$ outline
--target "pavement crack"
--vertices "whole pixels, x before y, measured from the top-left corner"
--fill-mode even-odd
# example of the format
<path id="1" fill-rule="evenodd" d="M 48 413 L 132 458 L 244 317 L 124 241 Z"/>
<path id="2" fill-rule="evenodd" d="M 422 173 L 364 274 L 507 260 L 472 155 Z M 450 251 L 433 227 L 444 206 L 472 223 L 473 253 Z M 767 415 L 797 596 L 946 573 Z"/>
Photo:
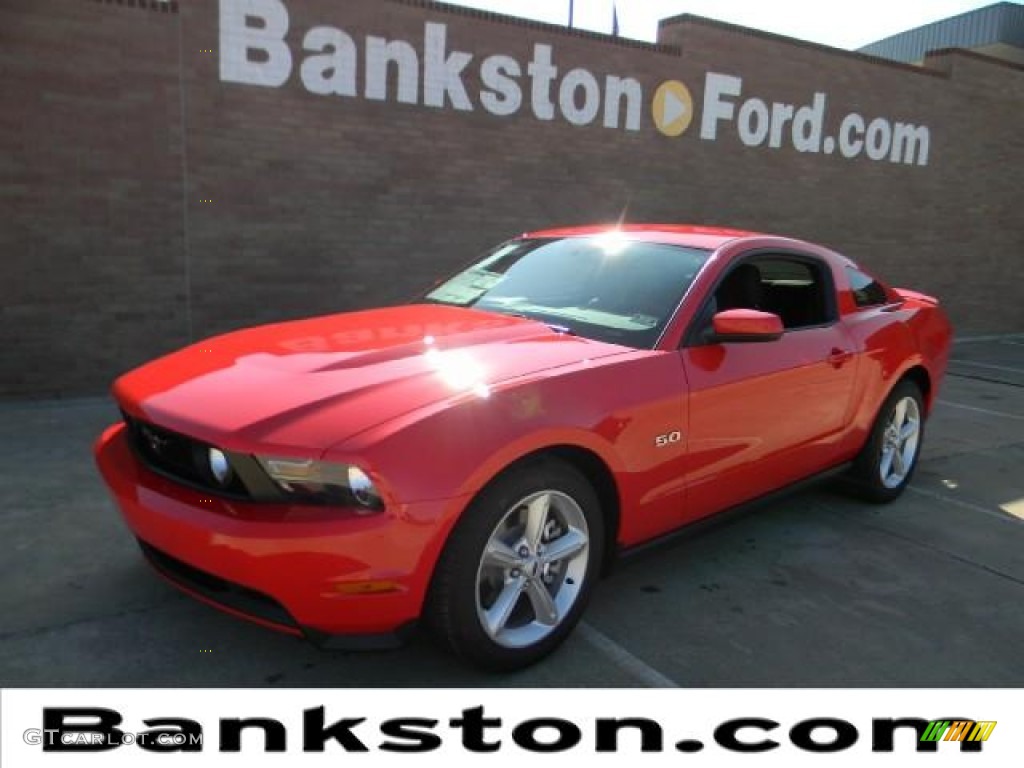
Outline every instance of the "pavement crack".
<path id="1" fill-rule="evenodd" d="M 86 625 L 97 622 L 104 622 L 132 616 L 144 614 L 159 610 L 173 602 L 181 602 L 185 598 L 180 595 L 173 594 L 156 603 L 145 606 L 125 609 L 108 614 L 83 617 L 60 623 L 43 626 L 0 633 L 0 641 L 29 638 L 43 635 L 82 625 Z"/>
<path id="2" fill-rule="evenodd" d="M 953 560 L 983 571 L 1021 586 L 1024 586 L 1024 580 L 966 557 L 957 554 L 946 549 L 929 543 L 923 542 L 911 536 L 904 535 L 886 528 L 872 524 L 862 519 L 853 521 L 864 527 L 891 537 L 911 544 L 919 548 L 943 555 Z M 827 505 L 820 505 L 826 510 L 835 514 L 841 515 L 849 519 L 855 519 L 842 511 Z"/>
<path id="3" fill-rule="evenodd" d="M 1018 439 L 1014 438 L 1006 442 L 995 442 L 983 448 L 973 447 L 966 447 L 959 449 L 943 449 L 941 453 L 931 454 L 926 447 L 922 453 L 918 467 L 930 474 L 935 474 L 934 470 L 928 469 L 932 464 L 952 459 L 956 459 L 966 456 L 977 455 L 986 451 L 1004 451 L 1008 449 L 1018 449 L 1024 446 Z M 912 491 L 915 486 L 909 486 Z"/>

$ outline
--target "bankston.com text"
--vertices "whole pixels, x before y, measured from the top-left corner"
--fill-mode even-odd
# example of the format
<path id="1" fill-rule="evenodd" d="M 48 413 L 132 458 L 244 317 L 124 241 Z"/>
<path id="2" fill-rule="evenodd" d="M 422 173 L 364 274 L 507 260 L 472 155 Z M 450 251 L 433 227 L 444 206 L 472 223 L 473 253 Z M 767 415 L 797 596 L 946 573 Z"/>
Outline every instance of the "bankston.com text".
<path id="1" fill-rule="evenodd" d="M 43 708 L 42 728 L 25 731 L 23 740 L 48 752 L 97 752 L 130 747 L 155 752 L 297 752 L 347 752 L 422 753 L 452 747 L 471 753 L 489 753 L 507 749 L 544 754 L 573 751 L 600 753 L 644 753 L 717 751 L 758 753 L 781 749 L 818 753 L 841 752 L 852 748 L 874 752 L 912 751 L 933 752 L 940 748 L 938 742 L 924 738 L 932 721 L 922 718 L 875 718 L 859 727 L 848 721 L 824 715 L 785 725 L 769 717 L 753 716 L 730 719 L 713 728 L 711 734 L 687 733 L 681 716 L 672 724 L 643 717 L 586 718 L 578 722 L 558 717 L 538 717 L 511 723 L 488 714 L 483 706 L 467 708 L 447 720 L 413 716 L 376 720 L 365 717 L 331 714 L 322 706 L 302 710 L 302 728 L 290 727 L 273 717 L 221 718 L 214 724 L 203 724 L 189 717 L 160 715 L 142 720 L 142 728 L 133 731 L 116 710 L 96 707 Z M 965 752 L 981 752 L 982 741 L 961 741 L 958 748 Z M 946 720 L 974 723 L 969 717 L 950 717 Z M 956 742 L 944 745 L 943 750 L 956 750 Z"/>

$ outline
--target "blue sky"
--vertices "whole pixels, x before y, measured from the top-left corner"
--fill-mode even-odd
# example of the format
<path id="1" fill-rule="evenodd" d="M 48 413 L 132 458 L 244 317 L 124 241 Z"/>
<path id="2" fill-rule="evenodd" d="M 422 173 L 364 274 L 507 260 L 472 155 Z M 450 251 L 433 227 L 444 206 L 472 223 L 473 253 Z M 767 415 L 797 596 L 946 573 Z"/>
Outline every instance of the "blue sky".
<path id="1" fill-rule="evenodd" d="M 918 26 L 988 5 L 995 1 L 959 0 L 800 0 L 616 0 L 621 35 L 642 40 L 654 41 L 659 19 L 683 13 L 690 13 L 841 48 L 854 49 L 881 38 Z M 567 24 L 569 0 L 446 0 L 451 3 L 559 24 Z M 611 32 L 612 0 L 575 0 L 575 26 L 594 31 Z"/>

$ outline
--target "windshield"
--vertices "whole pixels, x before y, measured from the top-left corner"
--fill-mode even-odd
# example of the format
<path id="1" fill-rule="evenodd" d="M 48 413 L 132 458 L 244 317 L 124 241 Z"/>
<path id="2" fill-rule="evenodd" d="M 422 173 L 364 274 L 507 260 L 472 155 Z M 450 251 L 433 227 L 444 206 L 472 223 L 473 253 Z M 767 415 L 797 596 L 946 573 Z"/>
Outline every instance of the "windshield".
<path id="1" fill-rule="evenodd" d="M 582 337 L 639 348 L 653 347 L 696 274 L 709 256 L 709 251 L 627 239 L 625 235 L 616 232 L 590 237 L 515 240 L 498 247 L 477 263 L 446 281 L 426 295 L 427 301 L 533 318 Z"/>

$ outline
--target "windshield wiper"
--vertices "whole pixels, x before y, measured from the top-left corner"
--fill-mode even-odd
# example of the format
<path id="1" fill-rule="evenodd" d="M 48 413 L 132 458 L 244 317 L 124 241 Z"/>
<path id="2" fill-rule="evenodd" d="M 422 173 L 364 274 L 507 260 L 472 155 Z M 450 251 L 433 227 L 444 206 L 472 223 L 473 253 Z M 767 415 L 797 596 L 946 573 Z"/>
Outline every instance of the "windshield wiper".
<path id="1" fill-rule="evenodd" d="M 517 310 L 510 309 L 500 306 L 487 305 L 482 307 L 476 306 L 473 308 L 480 309 L 486 312 L 496 312 L 499 314 L 505 314 L 511 317 L 521 317 L 538 323 L 542 323 L 556 333 L 566 336 L 579 336 L 579 334 L 567 326 L 564 326 L 559 323 L 553 323 L 534 314 Z"/>
<path id="2" fill-rule="evenodd" d="M 542 323 L 554 331 L 560 334 L 574 336 L 578 335 L 571 327 L 557 323 L 545 320 L 534 315 L 519 311 L 508 311 L 495 307 L 487 306 L 484 311 L 491 311 L 509 316 L 527 319 Z"/>

